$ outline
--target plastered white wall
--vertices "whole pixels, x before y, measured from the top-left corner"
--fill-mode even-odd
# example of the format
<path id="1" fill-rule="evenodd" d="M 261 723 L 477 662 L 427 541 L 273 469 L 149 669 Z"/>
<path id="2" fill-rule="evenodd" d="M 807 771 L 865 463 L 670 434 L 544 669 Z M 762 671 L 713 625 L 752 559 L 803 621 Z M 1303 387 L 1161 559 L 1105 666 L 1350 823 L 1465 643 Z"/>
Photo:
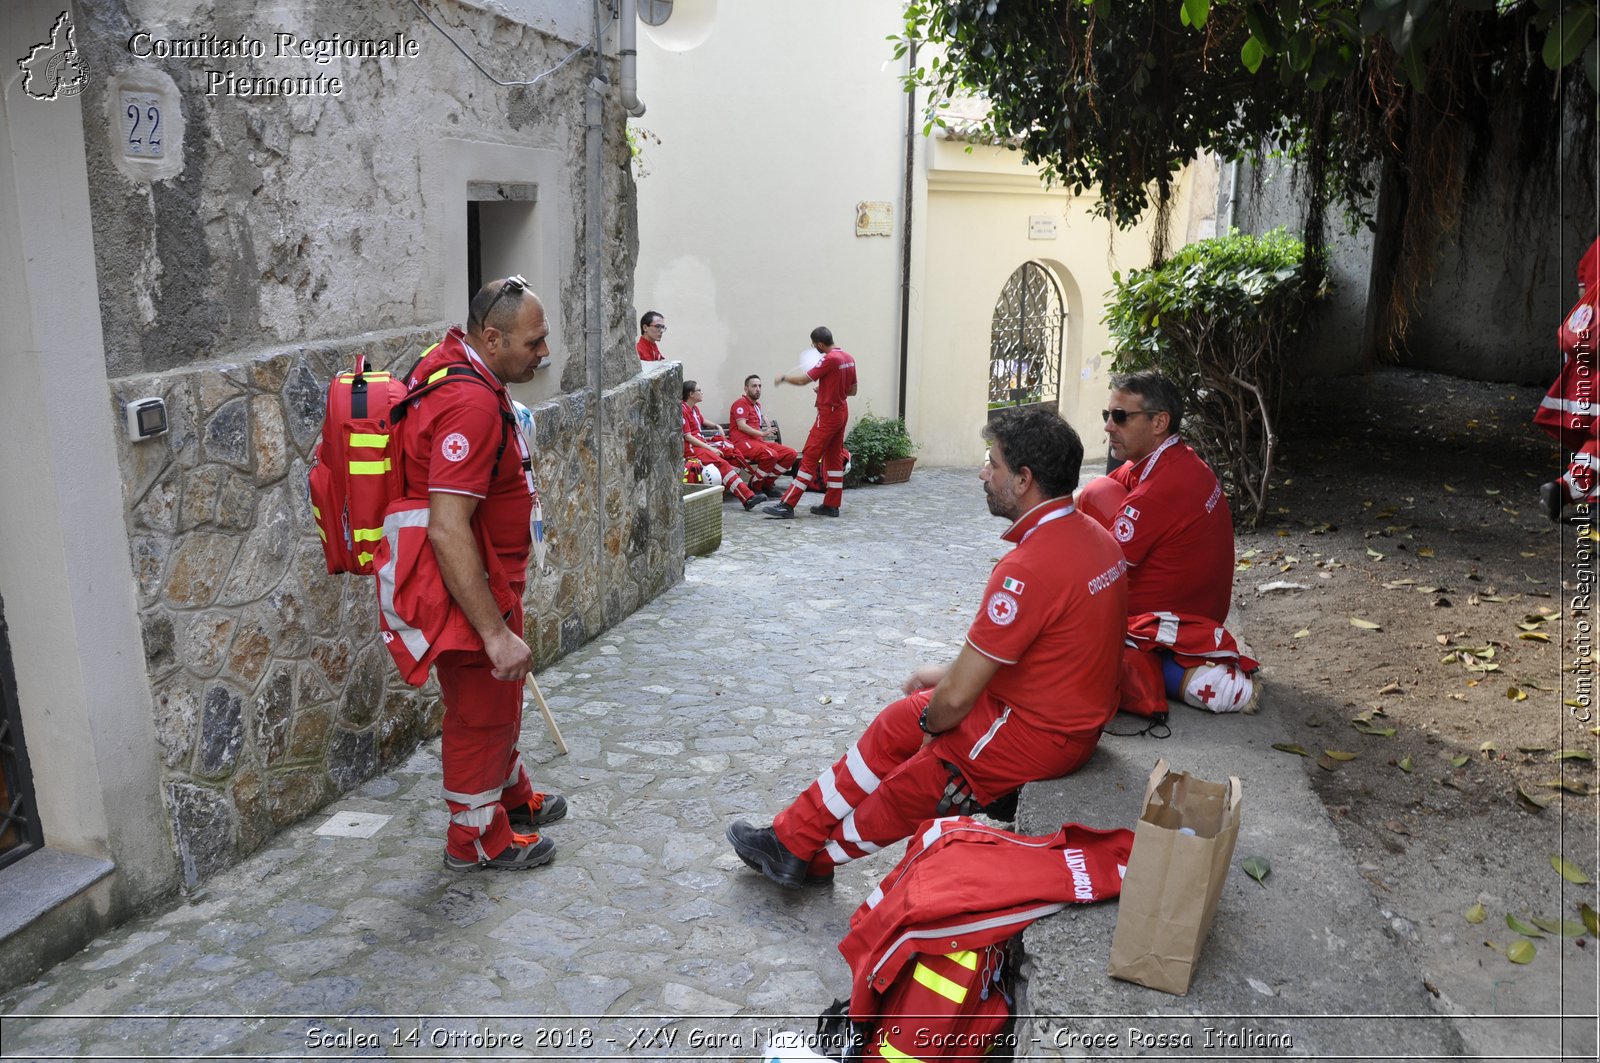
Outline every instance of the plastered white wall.
<path id="1" fill-rule="evenodd" d="M 14 66 L 4 79 L 4 149 L 0 159 L 0 268 L 8 279 L 0 291 L 0 437 L 0 588 L 7 614 L 24 731 L 47 846 L 117 862 L 124 895 L 136 900 L 173 882 L 172 849 L 160 796 L 156 755 L 112 433 L 118 430 L 107 391 L 92 241 L 81 108 L 76 97 L 44 101 L 27 98 Z M 25 42 L 47 35 L 61 5 L 30 1 L 5 5 L 0 39 Z"/>
<path id="2" fill-rule="evenodd" d="M 794 367 L 816 325 L 831 327 L 837 343 L 857 357 L 860 392 L 851 413 L 894 414 L 898 370 L 902 153 L 905 99 L 887 37 L 899 27 L 899 4 L 890 0 L 777 0 L 716 4 L 700 44 L 678 53 L 661 46 L 676 39 L 640 24 L 639 93 L 649 111 L 634 123 L 660 139 L 643 142 L 645 175 L 637 181 L 641 240 L 634 288 L 637 311 L 659 310 L 669 323 L 661 351 L 704 387 L 707 418 L 722 422 L 747 373 L 761 373 L 769 385 L 762 405 L 784 425 L 786 441 L 799 446 L 814 414 L 810 389 L 771 388 L 774 374 Z M 855 205 L 862 200 L 894 203 L 894 229 L 891 237 L 855 237 Z"/>

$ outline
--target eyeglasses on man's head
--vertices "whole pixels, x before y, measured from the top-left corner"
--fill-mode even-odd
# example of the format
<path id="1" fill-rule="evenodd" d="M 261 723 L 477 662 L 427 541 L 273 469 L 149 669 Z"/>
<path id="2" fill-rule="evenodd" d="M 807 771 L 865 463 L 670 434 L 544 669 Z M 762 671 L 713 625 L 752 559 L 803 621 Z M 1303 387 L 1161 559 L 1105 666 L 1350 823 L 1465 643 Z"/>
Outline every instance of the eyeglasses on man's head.
<path id="1" fill-rule="evenodd" d="M 470 314 L 469 325 L 480 328 L 484 325 L 489 314 L 501 299 L 509 292 L 516 292 L 520 300 L 520 293 L 529 290 L 529 284 L 522 275 L 513 275 L 504 279 L 500 286 L 481 309 Z M 481 292 L 479 298 L 484 297 Z"/>

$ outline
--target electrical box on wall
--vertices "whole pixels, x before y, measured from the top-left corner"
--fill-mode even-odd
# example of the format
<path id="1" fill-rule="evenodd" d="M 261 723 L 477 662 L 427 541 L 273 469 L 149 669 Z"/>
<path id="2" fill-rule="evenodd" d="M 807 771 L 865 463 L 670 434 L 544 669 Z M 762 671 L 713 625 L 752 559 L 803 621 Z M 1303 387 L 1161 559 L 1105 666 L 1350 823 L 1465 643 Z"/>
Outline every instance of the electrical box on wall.
<path id="1" fill-rule="evenodd" d="M 182 170 L 185 125 L 177 86 L 168 74 L 152 68 L 136 67 L 113 75 L 107 95 L 111 157 L 120 172 L 133 179 L 147 182 L 177 176 Z"/>
<path id="2" fill-rule="evenodd" d="M 169 428 L 165 401 L 159 397 L 148 397 L 128 401 L 125 412 L 128 432 L 131 442 L 140 442 L 165 433 Z"/>

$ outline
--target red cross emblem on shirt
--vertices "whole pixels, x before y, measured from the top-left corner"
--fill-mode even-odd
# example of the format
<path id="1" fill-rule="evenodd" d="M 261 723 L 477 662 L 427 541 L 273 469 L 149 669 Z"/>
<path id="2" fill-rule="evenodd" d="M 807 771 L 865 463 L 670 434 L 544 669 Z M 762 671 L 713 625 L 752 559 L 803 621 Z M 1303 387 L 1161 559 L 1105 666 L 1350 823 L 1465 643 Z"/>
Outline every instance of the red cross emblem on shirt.
<path id="1" fill-rule="evenodd" d="M 1007 625 L 1015 619 L 1017 611 L 1017 604 L 1015 599 L 1009 594 L 1003 591 L 996 591 L 990 598 L 987 604 L 987 615 L 992 622 L 1002 626 Z"/>

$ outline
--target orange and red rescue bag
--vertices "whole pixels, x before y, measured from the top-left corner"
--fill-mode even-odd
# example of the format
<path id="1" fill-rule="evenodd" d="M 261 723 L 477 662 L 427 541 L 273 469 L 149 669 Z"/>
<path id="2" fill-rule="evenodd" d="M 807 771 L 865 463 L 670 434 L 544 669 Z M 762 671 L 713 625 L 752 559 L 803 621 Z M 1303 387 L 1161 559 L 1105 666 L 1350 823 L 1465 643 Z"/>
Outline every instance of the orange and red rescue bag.
<path id="1" fill-rule="evenodd" d="M 391 497 L 390 476 L 393 464 L 388 446 L 392 426 L 391 411 L 408 393 L 404 381 L 391 373 L 368 370 L 365 355 L 357 355 L 354 371 L 337 373 L 328 389 L 324 428 L 308 475 L 311 506 L 329 573 L 371 574 L 374 550 L 381 535 L 382 517 Z"/>

